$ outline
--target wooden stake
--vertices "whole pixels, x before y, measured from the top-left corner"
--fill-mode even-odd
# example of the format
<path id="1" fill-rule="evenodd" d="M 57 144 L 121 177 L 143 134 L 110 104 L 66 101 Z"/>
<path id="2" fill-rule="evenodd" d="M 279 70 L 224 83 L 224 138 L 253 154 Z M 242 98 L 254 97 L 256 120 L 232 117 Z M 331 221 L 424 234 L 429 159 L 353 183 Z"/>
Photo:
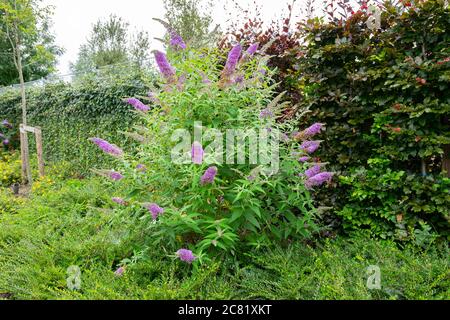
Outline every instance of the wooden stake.
<path id="1" fill-rule="evenodd" d="M 42 137 L 42 131 L 40 127 L 35 127 L 35 131 L 34 129 L 35 134 L 36 144 L 37 154 L 38 166 L 39 172 L 39 176 L 42 177 L 45 175 L 44 166 L 43 156 Z"/>
<path id="2" fill-rule="evenodd" d="M 20 124 L 20 132 L 21 144 L 22 176 L 22 180 L 24 184 L 32 184 L 32 175 L 29 158 L 29 149 L 28 140 L 27 129 L 26 131 L 27 126 Z"/>
<path id="3" fill-rule="evenodd" d="M 21 167 L 22 179 L 22 183 L 25 184 L 28 182 L 27 179 L 27 172 L 25 160 L 24 143 L 24 133 L 21 128 L 20 133 L 20 141 L 21 159 Z"/>

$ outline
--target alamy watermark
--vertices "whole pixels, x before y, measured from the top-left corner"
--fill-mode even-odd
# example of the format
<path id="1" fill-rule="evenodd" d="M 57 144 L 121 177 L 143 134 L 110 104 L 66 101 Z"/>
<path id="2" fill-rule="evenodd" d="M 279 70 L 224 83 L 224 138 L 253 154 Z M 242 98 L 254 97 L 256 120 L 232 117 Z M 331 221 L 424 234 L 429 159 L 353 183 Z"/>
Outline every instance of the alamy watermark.
<path id="1" fill-rule="evenodd" d="M 367 288 L 372 290 L 373 289 L 381 289 L 381 274 L 380 267 L 376 265 L 369 265 L 366 270 L 368 278 L 367 279 Z"/>

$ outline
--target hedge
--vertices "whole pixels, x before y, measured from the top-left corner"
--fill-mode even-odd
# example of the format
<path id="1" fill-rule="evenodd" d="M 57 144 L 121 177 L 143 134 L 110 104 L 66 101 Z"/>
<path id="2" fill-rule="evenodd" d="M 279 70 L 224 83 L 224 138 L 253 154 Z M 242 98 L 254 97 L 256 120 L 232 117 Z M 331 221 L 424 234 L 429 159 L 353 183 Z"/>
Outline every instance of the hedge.
<path id="1" fill-rule="evenodd" d="M 61 83 L 48 84 L 42 87 L 32 88 L 27 89 L 28 115 L 28 124 L 32 126 L 39 126 L 43 129 L 44 154 L 45 162 L 66 163 L 69 170 L 80 175 L 86 175 L 90 168 L 108 164 L 110 159 L 97 151 L 87 138 L 98 136 L 123 145 L 131 144 L 134 142 L 122 134 L 118 134 L 119 131 L 127 131 L 139 118 L 122 99 L 131 96 L 147 95 L 147 89 L 152 79 L 138 71 L 128 75 L 116 76 L 107 78 L 87 77 L 73 84 Z M 21 121 L 20 91 L 16 90 L 10 90 L 0 94 L 0 118 L 7 119 L 17 128 Z M 34 148 L 32 140 L 30 139 L 32 151 Z M 18 145 L 17 141 L 13 141 L 12 145 Z"/>
<path id="2" fill-rule="evenodd" d="M 386 6 L 381 14 L 381 29 L 373 30 L 366 23 L 369 13 L 363 9 L 356 12 L 347 20 L 336 20 L 326 24 L 317 19 L 309 21 L 304 33 L 308 41 L 304 48 L 299 48 L 302 58 L 298 59 L 298 79 L 302 88 L 303 98 L 299 105 L 312 111 L 305 120 L 325 123 L 327 128 L 319 161 L 328 162 L 341 175 L 335 181 L 336 187 L 326 195 L 318 198 L 321 203 L 334 207 L 334 212 L 340 219 L 344 230 L 348 232 L 363 230 L 380 237 L 393 237 L 400 240 L 409 239 L 425 239 L 431 242 L 436 232 L 449 237 L 450 205 L 450 179 L 442 172 L 449 157 L 445 152 L 450 142 L 450 93 L 448 86 L 450 75 L 450 10 L 437 0 L 431 0 L 409 7 Z"/>

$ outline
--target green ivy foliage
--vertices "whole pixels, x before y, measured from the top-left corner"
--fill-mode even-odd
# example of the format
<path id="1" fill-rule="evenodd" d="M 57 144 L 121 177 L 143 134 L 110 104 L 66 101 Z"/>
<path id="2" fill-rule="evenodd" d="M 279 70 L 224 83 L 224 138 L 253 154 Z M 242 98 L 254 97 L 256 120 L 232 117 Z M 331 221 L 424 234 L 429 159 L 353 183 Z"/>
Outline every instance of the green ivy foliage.
<path id="1" fill-rule="evenodd" d="M 70 169 L 78 174 L 84 175 L 88 173 L 90 168 L 101 163 L 105 165 L 110 164 L 110 159 L 97 151 L 92 144 L 87 142 L 88 138 L 98 136 L 104 137 L 115 143 L 119 143 L 124 146 L 133 145 L 133 141 L 119 132 L 128 130 L 137 123 L 138 116 L 123 99 L 132 96 L 147 95 L 147 88 L 153 77 L 137 72 L 132 74 L 122 75 L 114 75 L 114 77 L 86 77 L 82 80 L 72 84 L 60 83 L 53 83 L 40 87 L 27 89 L 28 115 L 28 124 L 32 126 L 40 126 L 43 132 L 44 156 L 46 163 L 66 162 L 70 164 Z M 0 118 L 9 120 L 17 130 L 21 121 L 20 92 L 16 90 L 10 90 L 0 95 Z M 29 138 L 33 150 L 33 139 Z"/>
<path id="2" fill-rule="evenodd" d="M 330 163 L 342 176 L 333 194 L 316 195 L 317 200 L 332 206 L 341 218 L 344 230 L 366 229 L 374 236 L 410 239 L 425 226 L 442 235 L 448 236 L 450 211 L 449 181 L 442 172 L 445 146 L 450 144 L 449 116 L 450 112 L 450 94 L 448 88 L 450 76 L 450 11 L 440 0 L 431 0 L 408 7 L 385 4 L 381 14 L 381 24 L 379 29 L 370 28 L 367 23 L 368 11 L 360 10 L 344 21 L 336 21 L 325 24 L 319 19 L 307 21 L 304 33 L 308 43 L 299 49 L 302 53 L 297 74 L 304 97 L 300 104 L 311 111 L 308 121 L 325 123 L 327 128 L 320 159 Z M 398 223 L 398 217 L 405 226 Z"/>

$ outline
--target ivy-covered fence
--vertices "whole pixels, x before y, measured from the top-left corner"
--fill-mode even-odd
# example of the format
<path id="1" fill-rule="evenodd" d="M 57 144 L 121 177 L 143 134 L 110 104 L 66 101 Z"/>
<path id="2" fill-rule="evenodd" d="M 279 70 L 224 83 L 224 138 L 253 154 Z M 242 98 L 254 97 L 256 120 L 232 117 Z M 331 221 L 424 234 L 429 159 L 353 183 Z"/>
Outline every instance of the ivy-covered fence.
<path id="1" fill-rule="evenodd" d="M 88 78 L 74 84 L 59 83 L 49 84 L 43 87 L 27 89 L 28 117 L 29 125 L 42 127 L 43 133 L 45 161 L 67 166 L 70 171 L 83 176 L 88 173 L 90 168 L 100 163 L 108 164 L 109 159 L 96 151 L 87 138 L 98 136 L 102 136 L 122 145 L 132 144 L 133 140 L 118 132 L 129 130 L 138 118 L 127 103 L 122 99 L 131 96 L 146 96 L 150 78 L 138 73 L 111 78 Z M 16 138 L 18 134 L 18 126 L 21 120 L 20 93 L 17 89 L 0 94 L 0 118 L 8 120 L 17 129 Z M 18 147 L 18 142 L 13 136 L 11 147 Z"/>
<path id="2" fill-rule="evenodd" d="M 321 122 L 327 124 L 326 137 L 320 157 L 321 161 L 328 162 L 342 176 L 335 181 L 337 187 L 318 200 L 335 208 L 334 213 L 341 218 L 343 229 L 350 232 L 365 230 L 376 236 L 400 239 L 412 239 L 422 243 L 433 240 L 436 232 L 450 237 L 450 180 L 444 170 L 448 165 L 448 146 L 450 142 L 450 90 L 450 10 L 440 0 L 430 0 L 407 6 L 387 6 L 381 11 L 380 29 L 367 22 L 370 8 L 362 7 L 348 19 L 325 23 L 317 19 L 309 21 L 304 32 L 308 41 L 305 47 L 299 49 L 298 76 L 303 95 L 302 106 L 310 108 L 308 122 Z"/>

